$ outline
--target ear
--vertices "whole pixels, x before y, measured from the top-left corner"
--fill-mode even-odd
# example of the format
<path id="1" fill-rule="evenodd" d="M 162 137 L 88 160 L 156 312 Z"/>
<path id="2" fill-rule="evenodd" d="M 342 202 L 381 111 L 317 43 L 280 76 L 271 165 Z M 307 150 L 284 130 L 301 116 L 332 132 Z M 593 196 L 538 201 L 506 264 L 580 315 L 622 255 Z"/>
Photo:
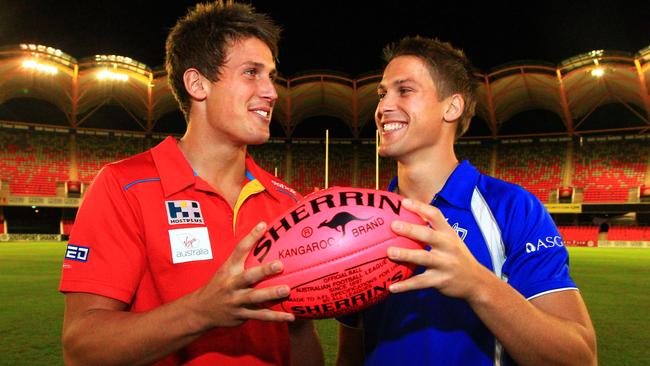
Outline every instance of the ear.
<path id="1" fill-rule="evenodd" d="M 206 89 L 208 81 L 198 70 L 194 68 L 190 68 L 185 71 L 183 75 L 183 79 L 185 88 L 188 93 L 193 99 L 200 100 L 204 100 L 207 96 L 207 91 Z"/>
<path id="2" fill-rule="evenodd" d="M 447 98 L 446 108 L 443 117 L 444 121 L 449 122 L 453 122 L 459 119 L 463 113 L 464 109 L 464 100 L 461 94 L 454 94 Z"/>

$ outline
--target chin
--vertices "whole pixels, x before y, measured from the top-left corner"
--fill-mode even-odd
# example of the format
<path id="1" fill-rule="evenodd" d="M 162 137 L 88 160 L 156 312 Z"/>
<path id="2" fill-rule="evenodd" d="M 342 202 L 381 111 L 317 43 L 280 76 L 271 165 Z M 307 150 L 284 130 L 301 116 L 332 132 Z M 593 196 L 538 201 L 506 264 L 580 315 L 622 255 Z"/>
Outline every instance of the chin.
<path id="1" fill-rule="evenodd" d="M 385 158 L 389 158 L 391 157 L 389 153 L 385 151 L 380 151 L 382 150 L 378 151 L 378 155 L 381 157 Z"/>
<path id="2" fill-rule="evenodd" d="M 266 143 L 269 140 L 270 136 L 269 134 L 265 134 L 267 135 L 263 135 L 255 136 L 249 140 L 248 145 L 258 145 Z"/>
<path id="3" fill-rule="evenodd" d="M 257 141 L 248 143 L 247 145 L 252 146 L 256 145 L 260 145 L 264 144 L 269 140 L 265 140 L 263 141 Z"/>
<path id="4" fill-rule="evenodd" d="M 378 152 L 378 155 L 384 158 L 394 158 L 395 156 L 395 150 L 390 148 L 390 147 L 380 145 Z"/>

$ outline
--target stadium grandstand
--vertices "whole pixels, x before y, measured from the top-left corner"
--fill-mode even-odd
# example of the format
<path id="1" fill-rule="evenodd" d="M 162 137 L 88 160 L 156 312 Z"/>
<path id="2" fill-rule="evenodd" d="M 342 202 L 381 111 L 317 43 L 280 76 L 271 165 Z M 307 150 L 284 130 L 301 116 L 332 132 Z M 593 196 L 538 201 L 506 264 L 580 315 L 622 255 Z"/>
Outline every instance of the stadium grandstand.
<path id="1" fill-rule="evenodd" d="M 650 246 L 650 46 L 635 53 L 597 50 L 570 58 L 556 65 L 543 62 L 516 62 L 475 74 L 480 88 L 477 112 L 468 132 L 457 144 L 457 153 L 460 159 L 467 159 L 485 173 L 521 185 L 537 196 L 553 215 L 567 244 L 582 246 Z M 30 44 L 0 47 L 0 241 L 24 238 L 67 238 L 85 189 L 104 164 L 136 154 L 158 144 L 166 135 L 181 136 L 186 124 L 167 85 L 167 77 L 163 67 L 153 68 L 126 56 L 99 55 L 78 59 L 52 47 Z M 274 109 L 270 143 L 249 148 L 259 164 L 305 193 L 327 186 L 385 187 L 396 171 L 393 163 L 375 156 L 376 142 L 373 115 L 377 101 L 376 88 L 381 73 L 371 73 L 353 78 L 331 71 L 309 71 L 289 78 L 277 77 L 276 85 L 279 95 Z M 326 157 L 325 130 L 329 133 Z"/>

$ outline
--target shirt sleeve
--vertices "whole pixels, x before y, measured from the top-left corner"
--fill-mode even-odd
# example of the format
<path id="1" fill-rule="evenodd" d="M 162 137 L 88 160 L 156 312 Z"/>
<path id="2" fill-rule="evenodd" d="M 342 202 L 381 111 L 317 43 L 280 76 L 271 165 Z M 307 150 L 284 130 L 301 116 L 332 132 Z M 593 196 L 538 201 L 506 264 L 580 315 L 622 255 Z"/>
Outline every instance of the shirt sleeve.
<path id="1" fill-rule="evenodd" d="M 503 273 L 507 275 L 508 283 L 525 297 L 529 299 L 551 292 L 577 288 L 569 273 L 569 259 L 568 254 L 557 228 L 548 212 L 538 199 L 530 193 L 522 189 L 521 193 L 514 199 L 505 216 L 507 221 L 502 227 L 504 231 L 504 240 L 507 258 L 504 264 Z"/>
<path id="2" fill-rule="evenodd" d="M 125 191 L 114 175 L 114 169 L 107 165 L 97 176 L 87 191 L 77 214 L 63 262 L 62 276 L 59 289 L 62 292 L 80 292 L 96 294 L 119 300 L 127 304 L 131 302 L 145 268 L 143 238 L 139 223 L 139 215 L 133 210 Z"/>

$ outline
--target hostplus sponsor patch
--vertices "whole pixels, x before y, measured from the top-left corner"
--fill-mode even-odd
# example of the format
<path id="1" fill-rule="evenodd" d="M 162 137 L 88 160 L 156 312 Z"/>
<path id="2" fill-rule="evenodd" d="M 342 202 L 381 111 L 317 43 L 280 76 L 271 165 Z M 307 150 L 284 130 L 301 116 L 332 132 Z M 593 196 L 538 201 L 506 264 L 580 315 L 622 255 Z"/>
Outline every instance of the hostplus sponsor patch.
<path id="1" fill-rule="evenodd" d="M 168 217 L 168 221 L 169 225 L 188 224 L 204 224 L 199 202 L 186 200 L 177 200 L 175 201 L 165 201 Z"/>

